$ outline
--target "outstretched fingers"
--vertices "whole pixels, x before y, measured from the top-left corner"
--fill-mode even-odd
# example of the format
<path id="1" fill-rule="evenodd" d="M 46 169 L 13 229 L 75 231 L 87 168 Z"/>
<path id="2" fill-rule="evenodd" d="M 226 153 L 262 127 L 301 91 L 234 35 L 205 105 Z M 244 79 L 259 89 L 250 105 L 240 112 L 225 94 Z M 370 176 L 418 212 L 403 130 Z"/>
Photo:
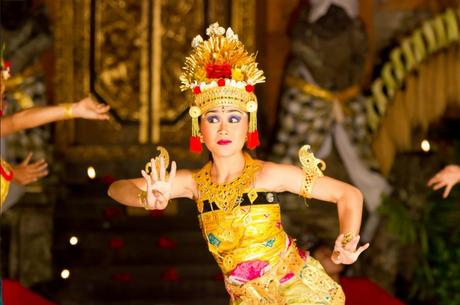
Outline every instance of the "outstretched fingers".
<path id="1" fill-rule="evenodd" d="M 364 251 L 368 249 L 370 245 L 371 244 L 367 243 L 366 244 L 358 248 L 355 253 L 356 253 L 357 257 Z"/>
<path id="2" fill-rule="evenodd" d="M 156 182 L 158 179 L 158 174 L 156 169 L 155 160 L 154 158 L 151 158 L 150 163 L 151 161 L 151 171 L 150 175 L 152 180 L 152 183 Z"/>
<path id="3" fill-rule="evenodd" d="M 148 185 L 149 184 L 151 183 L 151 178 L 149 174 L 147 174 L 145 170 L 141 170 L 141 174 L 146 181 Z"/>
<path id="4" fill-rule="evenodd" d="M 171 169 L 169 175 L 168 181 L 170 184 L 174 180 L 176 173 L 177 165 L 176 167 L 176 162 L 174 161 L 172 161 L 171 165 Z"/>
<path id="5" fill-rule="evenodd" d="M 161 181 L 165 181 L 166 171 L 164 162 L 164 158 L 162 157 L 158 158 L 160 159 L 160 179 Z"/>

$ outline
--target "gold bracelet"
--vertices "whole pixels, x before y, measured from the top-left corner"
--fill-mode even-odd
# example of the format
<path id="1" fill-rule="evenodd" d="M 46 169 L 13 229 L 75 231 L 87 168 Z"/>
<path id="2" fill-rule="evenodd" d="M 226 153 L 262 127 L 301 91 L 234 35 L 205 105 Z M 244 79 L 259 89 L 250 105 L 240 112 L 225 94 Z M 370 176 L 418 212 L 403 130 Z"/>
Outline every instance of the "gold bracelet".
<path id="1" fill-rule="evenodd" d="M 72 108 L 73 104 L 71 103 L 65 103 L 61 104 L 64 109 L 64 119 L 72 119 L 73 117 L 73 112 Z"/>
<path id="2" fill-rule="evenodd" d="M 350 232 L 346 232 L 348 233 L 345 233 L 342 241 L 342 246 L 344 247 L 356 236 L 352 233 Z"/>
<path id="3" fill-rule="evenodd" d="M 140 206 L 144 208 L 146 210 L 150 210 L 150 209 L 147 202 L 147 193 L 145 191 L 141 190 L 137 195 L 138 198 L 140 202 Z"/>

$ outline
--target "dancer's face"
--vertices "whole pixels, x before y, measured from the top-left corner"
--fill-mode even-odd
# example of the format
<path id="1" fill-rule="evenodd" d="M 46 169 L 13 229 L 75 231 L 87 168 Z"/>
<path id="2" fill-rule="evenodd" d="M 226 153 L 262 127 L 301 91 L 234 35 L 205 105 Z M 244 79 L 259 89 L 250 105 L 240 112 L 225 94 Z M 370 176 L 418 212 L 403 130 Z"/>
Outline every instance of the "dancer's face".
<path id="1" fill-rule="evenodd" d="M 247 113 L 233 106 L 222 106 L 213 108 L 201 116 L 200 129 L 203 136 L 204 143 L 211 153 L 216 156 L 229 156 L 235 153 L 239 153 L 242 149 L 246 140 L 246 137 L 248 129 L 248 120 Z"/>

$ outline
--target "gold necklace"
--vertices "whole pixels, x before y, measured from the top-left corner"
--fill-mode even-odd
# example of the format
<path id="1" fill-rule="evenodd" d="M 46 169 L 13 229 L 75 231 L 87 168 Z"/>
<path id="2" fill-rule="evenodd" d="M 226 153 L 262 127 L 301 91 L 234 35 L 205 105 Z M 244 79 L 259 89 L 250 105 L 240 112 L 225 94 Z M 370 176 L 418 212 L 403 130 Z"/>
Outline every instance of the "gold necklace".
<path id="1" fill-rule="evenodd" d="M 243 192 L 249 189 L 254 180 L 255 173 L 260 170 L 262 166 L 261 162 L 256 161 L 251 158 L 249 154 L 244 153 L 245 165 L 241 174 L 241 175 L 230 182 L 219 184 L 212 182 L 211 175 L 212 161 L 208 162 L 199 172 L 194 175 L 194 179 L 197 184 L 200 195 L 199 201 L 202 203 L 208 200 L 210 204 L 215 203 L 219 209 L 227 212 L 233 210 L 234 207 L 240 205 Z"/>

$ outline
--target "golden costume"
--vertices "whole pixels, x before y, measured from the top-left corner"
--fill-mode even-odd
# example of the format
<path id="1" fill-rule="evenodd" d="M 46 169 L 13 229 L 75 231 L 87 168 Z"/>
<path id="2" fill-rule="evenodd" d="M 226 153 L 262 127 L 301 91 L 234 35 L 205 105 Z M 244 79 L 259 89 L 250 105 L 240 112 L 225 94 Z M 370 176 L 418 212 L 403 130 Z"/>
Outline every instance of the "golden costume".
<path id="1" fill-rule="evenodd" d="M 3 160 L 0 159 L 0 206 L 2 205 L 6 198 L 8 193 L 10 182 L 11 181 L 13 177 L 13 173 L 11 168 L 9 164 Z"/>
<path id="2" fill-rule="evenodd" d="M 245 154 L 245 166 L 242 174 L 231 182 L 220 184 L 213 183 L 211 176 L 212 162 L 207 163 L 202 169 L 193 175 L 199 194 L 197 205 L 199 212 L 199 222 L 210 251 L 216 260 L 224 275 L 226 288 L 231 298 L 231 304 L 235 305 L 290 304 L 320 304 L 327 305 L 344 304 L 344 296 L 340 286 L 328 276 L 318 262 L 296 246 L 295 241 L 288 236 L 282 228 L 279 202 L 276 194 L 268 191 L 253 189 L 255 175 L 262 167 L 262 163 Z M 190 151 L 201 152 L 200 133 L 198 118 L 212 108 L 224 106 L 232 106 L 249 113 L 249 125 L 246 145 L 251 150 L 259 145 L 257 126 L 257 112 L 258 104 L 253 85 L 266 81 L 262 70 L 258 69 L 254 54 L 249 54 L 230 27 L 226 30 L 215 23 L 210 26 L 206 32 L 210 39 L 204 40 L 199 34 L 192 42 L 192 54 L 186 58 L 184 72 L 181 76 L 182 90 L 189 90 L 193 95 L 189 113 L 192 119 L 192 135 L 190 141 Z M 305 175 L 300 194 L 307 198 L 311 197 L 312 183 L 323 174 L 318 166 L 322 161 L 316 159 L 306 146 L 300 150 L 299 154 Z"/>
<path id="3" fill-rule="evenodd" d="M 223 184 L 212 183 L 210 173 L 212 162 L 208 163 L 193 176 L 198 187 L 200 198 L 197 202 L 200 226 L 210 251 L 216 260 L 224 275 L 226 288 L 231 298 L 231 304 L 238 305 L 275 304 L 344 304 L 345 299 L 340 286 L 329 277 L 318 262 L 296 246 L 295 241 L 288 236 L 282 228 L 279 202 L 276 193 L 252 189 L 255 175 L 261 168 L 261 162 L 253 159 L 245 153 L 245 165 L 242 175 L 231 182 Z"/>
<path id="4" fill-rule="evenodd" d="M 6 199 L 8 193 L 10 182 L 13 177 L 13 172 L 9 164 L 5 161 L 0 158 L 0 207 Z M 4 45 L 0 51 L 0 94 L 1 104 L 3 104 L 3 96 L 5 89 L 6 85 L 6 81 L 9 77 L 9 64 L 4 62 L 3 57 Z M 0 118 L 3 114 L 1 108 L 0 110 Z"/>

